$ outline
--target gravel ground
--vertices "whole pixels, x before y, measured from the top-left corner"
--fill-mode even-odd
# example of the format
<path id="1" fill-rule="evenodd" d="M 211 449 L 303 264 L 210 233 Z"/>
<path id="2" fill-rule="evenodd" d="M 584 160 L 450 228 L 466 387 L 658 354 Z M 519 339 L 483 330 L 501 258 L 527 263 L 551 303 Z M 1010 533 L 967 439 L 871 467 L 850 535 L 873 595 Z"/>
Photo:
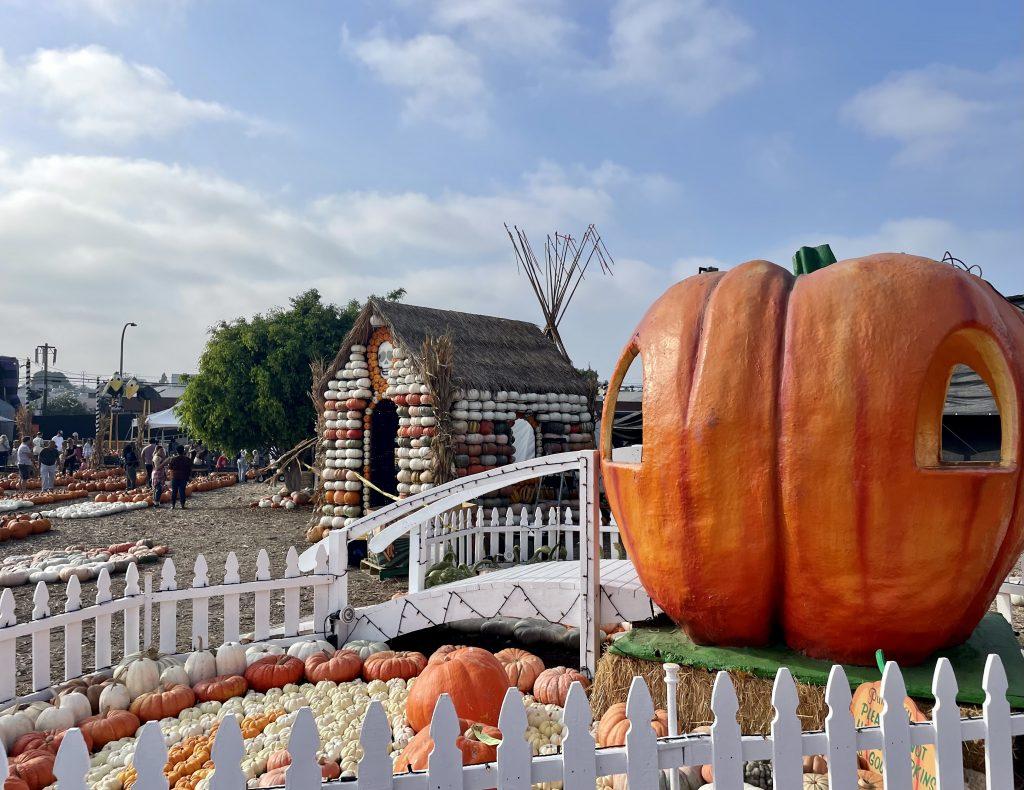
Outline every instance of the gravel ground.
<path id="1" fill-rule="evenodd" d="M 249 503 L 267 490 L 261 485 L 247 483 L 192 496 L 186 509 L 154 508 L 94 519 L 56 521 L 52 531 L 23 540 L 0 543 L 0 558 L 69 546 L 103 547 L 115 543 L 146 538 L 171 547 L 179 589 L 191 585 L 196 554 L 202 553 L 207 560 L 211 584 L 221 583 L 226 555 L 233 550 L 238 558 L 242 581 L 254 578 L 256 557 L 260 548 L 267 549 L 274 578 L 283 575 L 288 548 L 293 545 L 301 553 L 307 546 L 304 535 L 310 512 L 309 508 L 290 511 L 249 508 Z M 359 570 L 349 573 L 349 598 L 354 607 L 380 602 L 405 589 L 405 581 L 381 581 Z M 54 681 L 63 677 L 64 638 L 60 631 L 51 634 L 51 667 Z M 186 650 L 191 636 L 191 608 L 188 604 L 178 606 L 177 625 L 179 650 Z M 18 622 L 31 619 L 33 584 L 14 588 Z M 209 618 L 211 641 L 220 644 L 222 631 L 220 602 L 215 597 L 210 604 Z M 48 584 L 51 614 L 63 612 L 65 583 Z M 86 621 L 83 636 L 83 666 L 89 668 L 94 648 L 93 624 Z M 123 620 L 115 615 L 112 636 L 115 661 L 121 656 Z M 19 693 L 28 692 L 31 672 L 28 662 L 18 667 Z M 242 633 L 252 628 L 252 601 L 242 598 Z M 82 583 L 82 601 L 85 606 L 95 601 L 96 583 L 92 581 Z M 277 593 L 272 599 L 272 622 L 279 622 L 283 615 L 283 597 Z M 142 573 L 154 573 L 153 588 L 158 589 L 161 563 L 141 567 Z M 112 576 L 112 593 L 116 599 L 124 590 L 124 575 Z M 311 614 L 312 596 L 303 590 L 301 612 L 304 619 Z M 18 655 L 31 655 L 31 640 L 26 638 L 18 642 Z M 153 625 L 154 642 L 158 633 L 158 622 Z"/>

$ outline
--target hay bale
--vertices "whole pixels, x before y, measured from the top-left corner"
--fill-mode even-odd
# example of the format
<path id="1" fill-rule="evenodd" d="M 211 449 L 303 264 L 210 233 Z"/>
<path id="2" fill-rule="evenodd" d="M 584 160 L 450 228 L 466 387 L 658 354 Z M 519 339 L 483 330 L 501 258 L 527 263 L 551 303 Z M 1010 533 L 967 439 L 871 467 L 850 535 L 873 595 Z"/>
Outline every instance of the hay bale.
<path id="1" fill-rule="evenodd" d="M 633 676 L 641 676 L 650 690 L 656 708 L 666 708 L 665 672 L 663 664 L 605 652 L 599 660 L 590 693 L 591 707 L 596 721 L 612 705 L 626 700 Z M 743 734 L 770 734 L 774 710 L 771 704 L 773 681 L 740 671 L 728 670 L 740 704 L 737 717 Z M 710 707 L 711 693 L 717 672 L 684 665 L 680 667 L 677 697 L 680 732 L 690 732 L 698 727 L 711 725 L 714 719 Z M 823 730 L 828 710 L 824 696 L 824 687 L 797 682 L 798 704 L 797 713 L 804 731 Z M 963 754 L 965 767 L 984 771 L 984 741 L 971 741 L 964 744 Z M 960 705 L 961 717 L 978 717 L 983 713 L 980 706 Z M 918 699 L 920 710 L 930 717 L 934 702 Z"/>
<path id="2" fill-rule="evenodd" d="M 606 652 L 598 662 L 591 694 L 591 703 L 595 717 L 599 717 L 613 704 L 626 701 L 630 683 L 635 675 L 643 677 L 650 690 L 656 707 L 666 707 L 666 690 L 663 665 L 657 662 L 642 660 Z M 739 702 L 738 720 L 743 734 L 761 734 L 770 732 L 774 711 L 771 702 L 773 681 L 738 671 L 729 671 Z M 681 732 L 688 732 L 699 726 L 710 725 L 713 721 L 710 705 L 711 695 L 716 673 L 696 667 L 682 666 L 679 675 L 677 699 Z M 797 682 L 799 703 L 797 713 L 805 731 L 822 729 L 828 711 L 823 688 Z"/>

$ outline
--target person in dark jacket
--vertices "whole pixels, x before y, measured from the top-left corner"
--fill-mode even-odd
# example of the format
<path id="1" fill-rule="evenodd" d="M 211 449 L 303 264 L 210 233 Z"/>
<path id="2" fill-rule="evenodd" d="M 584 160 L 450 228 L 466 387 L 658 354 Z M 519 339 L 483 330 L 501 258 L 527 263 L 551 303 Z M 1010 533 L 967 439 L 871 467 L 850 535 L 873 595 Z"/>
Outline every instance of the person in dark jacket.
<path id="1" fill-rule="evenodd" d="M 172 511 L 175 507 L 180 498 L 181 509 L 185 509 L 186 489 L 192 473 L 192 462 L 188 455 L 185 447 L 179 446 L 176 450 L 176 455 L 166 463 L 171 479 L 171 493 Z"/>
<path id="2" fill-rule="evenodd" d="M 53 490 L 57 471 L 57 466 L 60 459 L 60 453 L 53 441 L 48 441 L 44 446 L 39 455 L 39 463 L 41 482 L 41 489 L 43 492 Z"/>
<path id="3" fill-rule="evenodd" d="M 136 477 L 139 465 L 139 458 L 133 443 L 127 443 L 124 448 L 122 455 L 126 477 L 126 490 L 131 490 L 136 488 Z"/>

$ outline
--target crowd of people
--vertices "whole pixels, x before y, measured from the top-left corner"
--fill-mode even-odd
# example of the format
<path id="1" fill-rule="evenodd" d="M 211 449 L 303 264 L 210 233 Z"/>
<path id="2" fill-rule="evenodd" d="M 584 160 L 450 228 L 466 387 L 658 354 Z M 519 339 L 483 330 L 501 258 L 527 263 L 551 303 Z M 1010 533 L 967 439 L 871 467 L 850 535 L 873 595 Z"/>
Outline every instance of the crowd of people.
<path id="1" fill-rule="evenodd" d="M 133 442 L 126 443 L 118 458 L 125 471 L 127 491 L 137 488 L 140 465 L 145 471 L 145 487 L 152 487 L 155 506 L 161 507 L 160 501 L 169 480 L 172 508 L 185 508 L 186 485 L 194 473 L 208 471 L 226 472 L 235 469 L 240 483 L 246 482 L 249 469 L 263 470 L 273 457 L 273 447 L 270 458 L 261 450 L 240 450 L 231 461 L 223 451 L 211 451 L 198 441 L 190 445 L 178 444 L 172 440 L 167 447 L 153 437 L 140 453 Z M 87 464 L 93 456 L 95 449 L 92 439 L 81 440 L 77 432 L 67 439 L 61 430 L 48 441 L 38 432 L 31 438 L 24 436 L 14 452 L 19 474 L 19 490 L 25 492 L 28 480 L 38 473 L 42 491 L 53 490 L 57 473 L 71 474 Z M 0 434 L 0 468 L 7 465 L 11 451 L 10 439 L 4 434 Z"/>

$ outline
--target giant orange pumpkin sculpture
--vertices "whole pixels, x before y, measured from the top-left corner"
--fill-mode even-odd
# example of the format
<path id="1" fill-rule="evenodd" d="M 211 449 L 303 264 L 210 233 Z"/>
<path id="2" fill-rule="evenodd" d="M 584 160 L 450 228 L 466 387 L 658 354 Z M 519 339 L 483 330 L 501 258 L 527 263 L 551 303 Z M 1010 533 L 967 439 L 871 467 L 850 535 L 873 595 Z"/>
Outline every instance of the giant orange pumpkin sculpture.
<path id="1" fill-rule="evenodd" d="M 764 646 L 780 634 L 788 645 L 814 657 L 870 665 L 876 650 L 908 664 L 969 638 L 1024 545 L 1024 492 L 1021 474 L 1024 409 L 1024 317 L 985 281 L 952 266 L 905 254 L 880 254 L 836 263 L 798 277 L 767 261 L 751 261 L 726 272 L 700 274 L 674 285 L 648 310 L 618 363 L 604 408 L 602 468 L 607 496 L 643 583 L 654 601 L 699 644 Z M 1001 459 L 991 464 L 944 464 L 940 459 L 943 404 L 952 369 L 958 362 L 972 367 L 992 389 L 1001 417 Z M 640 464 L 614 462 L 610 457 L 612 416 L 622 379 L 637 353 L 642 361 L 644 438 Z"/>

